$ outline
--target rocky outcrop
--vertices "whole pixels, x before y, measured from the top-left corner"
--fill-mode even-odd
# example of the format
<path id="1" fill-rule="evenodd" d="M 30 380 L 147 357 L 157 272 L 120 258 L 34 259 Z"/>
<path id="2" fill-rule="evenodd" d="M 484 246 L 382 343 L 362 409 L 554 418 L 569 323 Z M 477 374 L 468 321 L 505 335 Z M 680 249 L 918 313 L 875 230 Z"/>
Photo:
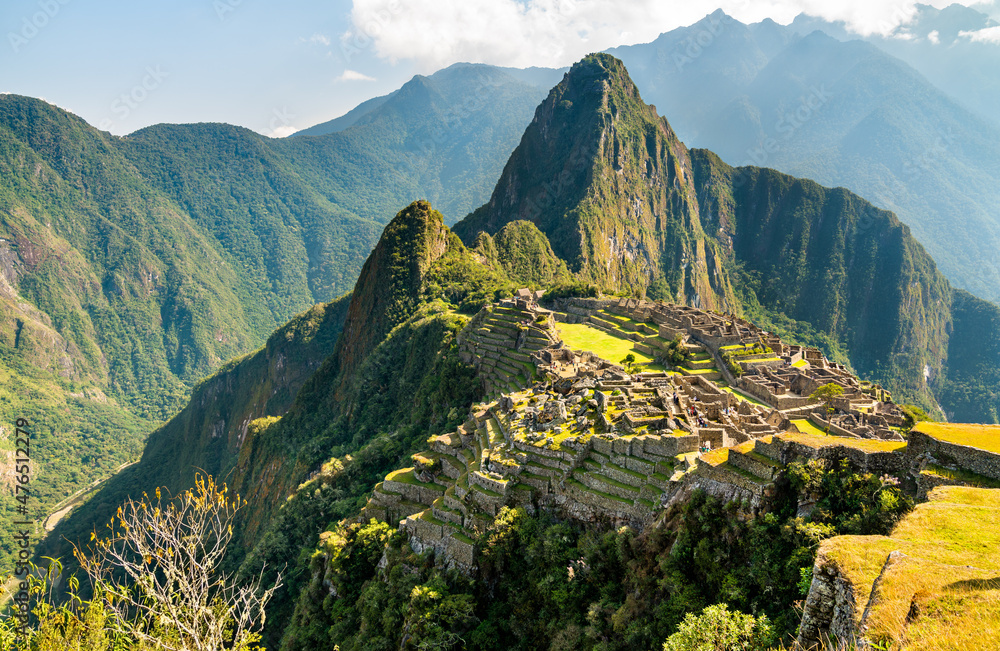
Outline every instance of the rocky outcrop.
<path id="1" fill-rule="evenodd" d="M 821 554 L 817 558 L 813 568 L 813 579 L 804 605 L 797 643 L 804 648 L 809 648 L 819 644 L 828 644 L 832 641 L 842 644 L 851 644 L 857 640 L 856 614 L 857 610 L 855 586 L 842 572 L 836 562 Z"/>

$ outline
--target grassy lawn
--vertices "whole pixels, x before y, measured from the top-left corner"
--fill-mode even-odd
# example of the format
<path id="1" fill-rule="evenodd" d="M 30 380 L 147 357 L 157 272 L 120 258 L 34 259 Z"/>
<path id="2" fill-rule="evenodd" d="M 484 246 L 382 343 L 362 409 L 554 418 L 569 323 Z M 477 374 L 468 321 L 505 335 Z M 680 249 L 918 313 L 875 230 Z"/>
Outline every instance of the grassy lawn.
<path id="1" fill-rule="evenodd" d="M 416 478 L 413 471 L 414 469 L 411 467 L 397 470 L 386 476 L 386 480 L 394 481 L 432 489 L 444 493 L 445 487 L 435 483 L 425 483 Z"/>
<path id="2" fill-rule="evenodd" d="M 764 408 L 769 408 L 770 406 L 763 402 L 747 394 L 736 388 L 718 383 L 717 384 L 720 388 L 734 395 L 739 399 Z"/>
<path id="3" fill-rule="evenodd" d="M 779 435 L 781 439 L 797 442 L 811 447 L 818 448 L 834 445 L 839 445 L 853 448 L 868 452 L 890 452 L 900 450 L 906 447 L 906 443 L 902 441 L 889 441 L 870 439 L 857 439 L 839 436 L 804 434 L 786 433 Z"/>
<path id="4" fill-rule="evenodd" d="M 879 598 L 869 616 L 868 637 L 876 641 L 892 641 L 895 649 L 904 639 L 907 650 L 968 649 L 1000 649 L 1000 559 L 995 552 L 1000 546 L 1000 491 L 960 487 L 940 487 L 931 492 L 928 503 L 919 505 L 897 525 L 890 537 L 876 536 L 840 536 L 824 541 L 819 554 L 834 561 L 855 587 L 859 614 L 867 602 L 872 587 L 890 551 L 897 550 L 905 554 L 887 569 L 879 586 Z M 920 614 L 913 619 L 914 604 Z"/>
<path id="5" fill-rule="evenodd" d="M 791 421 L 799 430 L 802 433 L 817 436 L 828 436 L 828 434 L 814 425 L 808 419 L 796 419 Z"/>
<path id="6" fill-rule="evenodd" d="M 718 448 L 701 455 L 699 459 L 713 466 L 716 466 L 728 462 L 729 448 Z"/>
<path id="7" fill-rule="evenodd" d="M 798 368 L 808 368 L 810 365 L 808 361 L 804 359 L 800 359 L 792 364 L 793 367 Z"/>
<path id="8" fill-rule="evenodd" d="M 913 429 L 943 441 L 973 447 L 1000 454 L 1000 426 L 996 425 L 921 422 Z"/>
<path id="9" fill-rule="evenodd" d="M 651 356 L 634 349 L 634 342 L 614 336 L 584 324 L 557 323 L 558 330 L 567 347 L 572 349 L 589 351 L 611 362 L 618 364 L 629 352 L 635 356 L 637 363 L 646 363 L 648 370 L 663 370 L 662 366 L 655 364 Z"/>

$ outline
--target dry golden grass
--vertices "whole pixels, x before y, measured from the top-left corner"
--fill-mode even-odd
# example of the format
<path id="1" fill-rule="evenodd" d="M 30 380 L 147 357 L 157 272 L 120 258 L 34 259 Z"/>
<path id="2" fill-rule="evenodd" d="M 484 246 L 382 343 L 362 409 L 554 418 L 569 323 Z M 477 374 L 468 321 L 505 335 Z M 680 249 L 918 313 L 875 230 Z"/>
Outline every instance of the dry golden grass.
<path id="1" fill-rule="evenodd" d="M 816 448 L 838 445 L 857 449 L 867 452 L 890 452 L 900 450 L 906 447 L 906 443 L 901 441 L 889 441 L 870 439 L 857 439 L 839 436 L 798 433 L 788 433 L 779 434 L 780 439 L 796 442 Z"/>
<path id="2" fill-rule="evenodd" d="M 966 424 L 951 423 L 921 422 L 913 429 L 943 441 L 977 448 L 1000 454 L 1000 425 Z"/>
<path id="3" fill-rule="evenodd" d="M 957 649 L 967 650 L 1000 648 L 1000 577 L 997 572 L 942 564 L 920 558 L 907 556 L 895 561 L 886 572 L 879 585 L 878 600 L 868 619 L 869 635 L 872 639 L 890 641 L 899 648 L 924 650 Z"/>
<path id="4" fill-rule="evenodd" d="M 719 448 L 701 455 L 699 459 L 713 466 L 717 466 L 727 462 L 729 454 L 729 448 Z"/>
<path id="5" fill-rule="evenodd" d="M 866 622 L 868 639 L 888 642 L 893 649 L 940 651 L 947 649 L 982 650 L 1000 648 L 1000 525 L 1000 490 L 950 486 L 933 489 L 927 503 L 920 505 L 897 525 L 891 536 L 839 536 L 824 542 L 819 552 L 821 557 L 834 561 L 855 587 L 858 620 L 868 603 L 872 588 L 890 553 L 895 550 L 902 553 L 886 570 L 877 587 L 877 597 Z"/>

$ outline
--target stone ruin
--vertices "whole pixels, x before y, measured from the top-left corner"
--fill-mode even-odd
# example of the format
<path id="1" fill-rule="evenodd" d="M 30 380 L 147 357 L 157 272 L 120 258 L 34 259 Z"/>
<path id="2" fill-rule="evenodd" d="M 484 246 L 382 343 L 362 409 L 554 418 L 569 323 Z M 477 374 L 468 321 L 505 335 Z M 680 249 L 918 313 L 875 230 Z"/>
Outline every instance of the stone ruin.
<path id="1" fill-rule="evenodd" d="M 813 350 L 790 346 L 742 319 L 687 307 L 633 300 L 570 299 L 557 304 L 555 312 L 539 307 L 534 298 L 518 297 L 482 309 L 458 335 L 462 359 L 476 366 L 488 400 L 474 407 L 465 423 L 454 432 L 428 439 L 429 450 L 413 455 L 414 466 L 391 473 L 375 489 L 363 515 L 401 524 L 418 548 L 433 548 L 446 563 L 467 569 L 473 565 L 474 538 L 504 506 L 554 509 L 581 521 L 608 520 L 642 527 L 652 521 L 658 511 L 693 484 L 756 508 L 769 493 L 775 477 L 790 458 L 826 455 L 842 441 L 858 467 L 890 471 L 903 468 L 896 455 L 849 446 L 859 438 L 898 439 L 902 414 L 881 387 L 866 384 Z M 581 321 L 634 342 L 635 349 L 658 353 L 678 335 L 697 363 L 676 371 L 626 373 L 625 369 L 588 351 L 570 350 L 560 341 L 556 321 Z M 742 357 L 747 371 L 737 380 L 720 369 L 720 350 L 753 349 L 759 351 Z M 845 389 L 829 414 L 825 405 L 807 397 L 816 387 L 833 382 Z M 822 445 L 797 437 L 797 420 L 842 436 Z"/>

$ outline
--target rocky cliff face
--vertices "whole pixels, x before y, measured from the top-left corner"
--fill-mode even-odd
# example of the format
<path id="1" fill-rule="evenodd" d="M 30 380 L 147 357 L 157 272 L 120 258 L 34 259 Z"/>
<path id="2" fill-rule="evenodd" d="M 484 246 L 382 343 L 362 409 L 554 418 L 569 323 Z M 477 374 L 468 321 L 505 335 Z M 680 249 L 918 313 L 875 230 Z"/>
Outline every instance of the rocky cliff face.
<path id="1" fill-rule="evenodd" d="M 852 366 L 864 377 L 879 379 L 907 399 L 932 404 L 930 379 L 937 377 L 945 363 L 951 326 L 951 288 L 928 254 L 893 213 L 879 209 L 846 190 L 824 188 L 809 180 L 797 179 L 771 170 L 749 167 L 731 168 L 705 149 L 691 151 L 703 218 L 724 254 L 743 269 L 740 286 L 768 310 L 808 324 L 839 342 L 848 350 Z"/>
<path id="2" fill-rule="evenodd" d="M 712 309 L 722 308 L 737 312 L 757 308 L 841 346 L 856 371 L 929 408 L 936 407 L 933 384 L 946 366 L 951 319 L 951 289 L 927 253 L 897 218 L 845 190 L 827 188 L 766 169 L 730 167 L 709 151 L 687 149 L 653 107 L 643 103 L 620 61 L 607 55 L 591 55 L 573 67 L 539 107 L 488 202 L 454 227 L 465 242 L 483 241 L 483 234 L 499 237 L 507 225 L 523 219 L 537 226 L 577 279 L 610 288 Z"/>
<path id="3" fill-rule="evenodd" d="M 427 274 L 434 263 L 443 256 L 449 246 L 449 231 L 444 225 L 442 216 L 425 201 L 419 201 L 412 204 L 398 214 L 385 229 L 377 246 L 365 262 L 355 288 L 344 324 L 343 334 L 337 346 L 335 362 L 342 377 L 348 379 L 360 363 L 385 337 L 392 328 L 410 317 L 418 305 Z"/>
<path id="4" fill-rule="evenodd" d="M 235 360 L 195 387 L 190 402 L 180 413 L 150 435 L 139 463 L 113 478 L 88 503 L 87 508 L 76 512 L 61 522 L 47 541 L 46 553 L 58 555 L 63 542 L 83 539 L 88 531 L 109 519 L 123 499 L 165 487 L 174 494 L 192 485 L 195 473 L 201 471 L 233 482 L 231 470 L 236 466 L 242 447 L 252 432 L 285 413 L 306 381 L 333 351 L 345 319 L 349 295 L 336 301 L 317 306 L 293 319 L 273 334 L 262 349 Z"/>
<path id="5" fill-rule="evenodd" d="M 643 102 L 620 61 L 607 55 L 592 55 L 575 65 L 536 110 L 535 116 L 507 164 L 489 202 L 454 227 L 457 232 L 469 244 L 482 232 L 494 235 L 506 224 L 517 219 L 532 221 L 549 238 L 553 249 L 580 278 L 604 286 L 713 308 L 729 306 L 733 299 L 717 256 L 702 230 L 689 154 L 663 117 Z"/>

